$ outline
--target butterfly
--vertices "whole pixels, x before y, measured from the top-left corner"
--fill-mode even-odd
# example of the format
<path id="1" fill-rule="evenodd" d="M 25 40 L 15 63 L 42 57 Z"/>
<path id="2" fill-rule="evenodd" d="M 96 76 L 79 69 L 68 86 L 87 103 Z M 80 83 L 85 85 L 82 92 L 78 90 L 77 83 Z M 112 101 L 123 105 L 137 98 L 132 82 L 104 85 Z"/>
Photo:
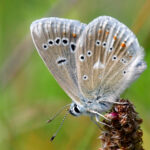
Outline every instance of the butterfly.
<path id="1" fill-rule="evenodd" d="M 133 32 L 126 26 L 120 22 L 116 19 L 109 16 L 100 16 L 88 24 L 82 23 L 76 20 L 72 20 L 53 17 L 40 19 L 33 22 L 30 27 L 32 39 L 39 54 L 50 71 L 59 84 L 72 100 L 69 111 L 71 115 L 77 116 L 84 115 L 88 115 L 93 118 L 95 118 L 97 122 L 101 122 L 99 121 L 100 116 L 104 117 L 102 114 L 110 109 L 114 103 L 117 103 L 117 100 L 122 92 L 136 79 L 140 76 L 140 75 L 146 68 L 146 64 L 144 61 L 144 51 Z"/>

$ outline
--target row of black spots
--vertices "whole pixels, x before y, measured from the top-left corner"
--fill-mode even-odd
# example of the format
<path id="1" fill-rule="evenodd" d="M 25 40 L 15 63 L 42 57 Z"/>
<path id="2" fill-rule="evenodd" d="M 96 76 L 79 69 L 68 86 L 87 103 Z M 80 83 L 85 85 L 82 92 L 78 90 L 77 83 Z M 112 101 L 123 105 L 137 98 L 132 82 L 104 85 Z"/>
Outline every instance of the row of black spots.
<path id="1" fill-rule="evenodd" d="M 82 63 L 85 59 L 85 55 L 82 54 L 79 56 L 79 59 Z M 124 64 L 128 63 L 126 62 L 128 61 L 124 58 L 121 58 L 120 61 L 121 62 Z M 92 51 L 88 50 L 87 53 L 88 58 L 89 57 L 92 56 Z M 112 61 L 116 61 L 118 59 L 116 55 L 113 55 L 112 57 Z"/>
<path id="2" fill-rule="evenodd" d="M 69 44 L 69 39 L 67 38 L 63 38 L 61 39 L 60 37 L 56 37 L 55 40 L 51 39 L 49 39 L 47 43 L 43 44 L 43 49 L 45 50 L 49 49 L 47 48 L 55 45 L 58 46 L 62 44 L 64 46 L 70 45 Z"/>
<path id="3" fill-rule="evenodd" d="M 125 65 L 126 63 L 127 65 L 127 60 L 125 58 L 121 58 L 120 61 L 121 63 Z M 116 61 L 117 60 L 117 56 L 115 55 L 112 56 L 112 61 Z"/>
<path id="4" fill-rule="evenodd" d="M 69 45 L 69 39 L 64 37 L 65 38 L 60 39 L 62 38 L 58 37 L 52 42 L 52 39 L 49 44 L 51 45 L 49 46 L 57 45 L 58 47 L 61 43 L 64 47 L 65 46 Z"/>
<path id="5" fill-rule="evenodd" d="M 82 53 L 79 57 L 79 59 L 81 62 L 85 61 L 86 56 L 83 54 Z M 88 50 L 86 53 L 87 56 L 90 57 L 94 54 L 93 53 L 91 50 Z"/>
<path id="6" fill-rule="evenodd" d="M 101 40 L 96 40 L 95 44 L 97 45 L 95 46 L 103 46 L 101 47 L 106 48 L 107 44 L 104 40 L 104 42 L 99 41 Z"/>
<path id="7" fill-rule="evenodd" d="M 82 78 L 84 80 L 88 80 L 88 76 L 87 75 L 83 75 Z M 127 74 L 127 72 L 128 71 L 124 70 L 122 71 L 123 75 Z M 102 79 L 102 77 L 103 76 L 99 75 L 99 79 Z"/>
<path id="8" fill-rule="evenodd" d="M 82 78 L 84 80 L 88 80 L 88 76 L 87 75 L 83 75 Z M 124 74 L 123 75 L 127 74 L 127 71 L 125 70 L 124 69 L 122 73 Z M 99 79 L 102 79 L 102 77 L 103 76 L 99 75 Z"/>
<path id="9" fill-rule="evenodd" d="M 47 48 L 55 45 L 58 46 L 60 46 L 62 42 L 63 46 L 68 46 L 69 42 L 69 39 L 68 38 L 64 38 L 61 40 L 62 39 L 58 37 L 54 40 L 50 39 L 48 40 L 48 44 L 43 44 L 43 49 L 45 50 L 49 49 Z M 76 44 L 73 42 L 71 42 L 70 45 L 70 51 L 74 53 L 76 48 Z"/>

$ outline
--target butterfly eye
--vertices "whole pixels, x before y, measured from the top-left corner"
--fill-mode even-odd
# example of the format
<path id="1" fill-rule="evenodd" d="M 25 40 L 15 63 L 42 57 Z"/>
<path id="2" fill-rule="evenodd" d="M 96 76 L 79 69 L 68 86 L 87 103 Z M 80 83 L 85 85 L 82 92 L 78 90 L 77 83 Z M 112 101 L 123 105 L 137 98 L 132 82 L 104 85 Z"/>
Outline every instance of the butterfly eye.
<path id="1" fill-rule="evenodd" d="M 80 113 L 79 108 L 75 103 L 74 107 L 74 111 L 77 113 Z"/>
<path id="2" fill-rule="evenodd" d="M 100 40 L 96 40 L 96 46 L 100 46 L 101 44 Z"/>
<path id="3" fill-rule="evenodd" d="M 89 57 L 92 56 L 92 51 L 88 50 L 87 53 L 88 58 Z"/>
<path id="4" fill-rule="evenodd" d="M 80 61 L 84 61 L 85 60 L 85 56 L 84 55 L 80 55 L 79 57 Z"/>
<path id="5" fill-rule="evenodd" d="M 47 44 L 43 44 L 43 49 L 46 50 L 48 49 L 48 45 Z"/>
<path id="6" fill-rule="evenodd" d="M 69 39 L 67 38 L 63 38 L 62 41 L 63 45 L 66 46 L 69 44 Z"/>
<path id="7" fill-rule="evenodd" d="M 53 46 L 54 45 L 54 41 L 52 40 L 48 40 L 48 44 L 49 46 Z"/>
<path id="8" fill-rule="evenodd" d="M 114 55 L 112 58 L 113 61 L 117 59 L 117 56 Z"/>
<path id="9" fill-rule="evenodd" d="M 58 36 L 55 40 L 55 44 L 58 45 L 62 44 L 61 43 L 61 40 Z"/>
<path id="10" fill-rule="evenodd" d="M 70 48 L 71 52 L 75 52 L 76 44 L 72 42 L 70 44 Z"/>
<path id="11" fill-rule="evenodd" d="M 88 78 L 88 76 L 87 75 L 83 75 L 83 80 L 87 80 Z"/>

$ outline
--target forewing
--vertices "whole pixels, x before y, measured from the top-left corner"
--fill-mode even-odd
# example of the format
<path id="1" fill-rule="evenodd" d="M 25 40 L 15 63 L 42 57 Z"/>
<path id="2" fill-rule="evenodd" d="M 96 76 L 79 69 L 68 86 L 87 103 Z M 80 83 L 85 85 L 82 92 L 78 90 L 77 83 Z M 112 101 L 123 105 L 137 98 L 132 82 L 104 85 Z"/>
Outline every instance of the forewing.
<path id="1" fill-rule="evenodd" d="M 86 25 L 79 22 L 79 21 L 64 19 L 56 18 L 50 17 L 52 18 L 47 18 L 41 19 L 36 21 L 31 24 L 31 35 L 37 50 L 39 54 L 48 68 L 55 78 L 60 85 L 65 91 L 72 99 L 73 100 L 79 102 L 79 92 L 77 79 L 76 70 L 75 58 L 76 48 L 76 44 L 78 40 L 79 37 L 84 29 Z"/>
<path id="2" fill-rule="evenodd" d="M 79 84 L 80 90 L 84 96 L 90 99 L 100 99 L 109 101 L 113 101 L 128 87 L 130 83 L 134 80 L 143 72 L 146 67 L 146 65 L 143 60 L 144 54 L 143 50 L 140 46 L 134 34 L 124 25 L 112 17 L 103 16 L 97 18 L 87 25 L 80 38 L 77 47 L 76 59 L 77 65 L 77 73 Z"/>

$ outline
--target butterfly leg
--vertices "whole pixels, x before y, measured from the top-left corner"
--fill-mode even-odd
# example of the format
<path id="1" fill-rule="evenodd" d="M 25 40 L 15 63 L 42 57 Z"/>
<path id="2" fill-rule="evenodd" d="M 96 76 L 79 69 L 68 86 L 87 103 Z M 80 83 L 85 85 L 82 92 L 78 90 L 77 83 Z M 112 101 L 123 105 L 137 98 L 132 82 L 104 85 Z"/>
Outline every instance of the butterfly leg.
<path id="1" fill-rule="evenodd" d="M 125 105 L 129 103 L 125 102 L 117 102 L 109 101 L 101 100 L 98 102 L 104 102 L 114 104 Z"/>
<path id="2" fill-rule="evenodd" d="M 98 115 L 95 115 L 96 122 L 97 122 L 105 126 L 112 127 L 110 125 L 101 121 L 100 120 Z"/>
<path id="3" fill-rule="evenodd" d="M 91 116 L 91 121 L 99 127 L 97 128 L 103 129 L 101 127 L 95 119 L 95 116 Z"/>
<path id="4" fill-rule="evenodd" d="M 101 114 L 93 110 L 90 110 L 88 111 L 98 116 L 100 116 L 108 121 L 110 121 L 108 118 Z"/>

